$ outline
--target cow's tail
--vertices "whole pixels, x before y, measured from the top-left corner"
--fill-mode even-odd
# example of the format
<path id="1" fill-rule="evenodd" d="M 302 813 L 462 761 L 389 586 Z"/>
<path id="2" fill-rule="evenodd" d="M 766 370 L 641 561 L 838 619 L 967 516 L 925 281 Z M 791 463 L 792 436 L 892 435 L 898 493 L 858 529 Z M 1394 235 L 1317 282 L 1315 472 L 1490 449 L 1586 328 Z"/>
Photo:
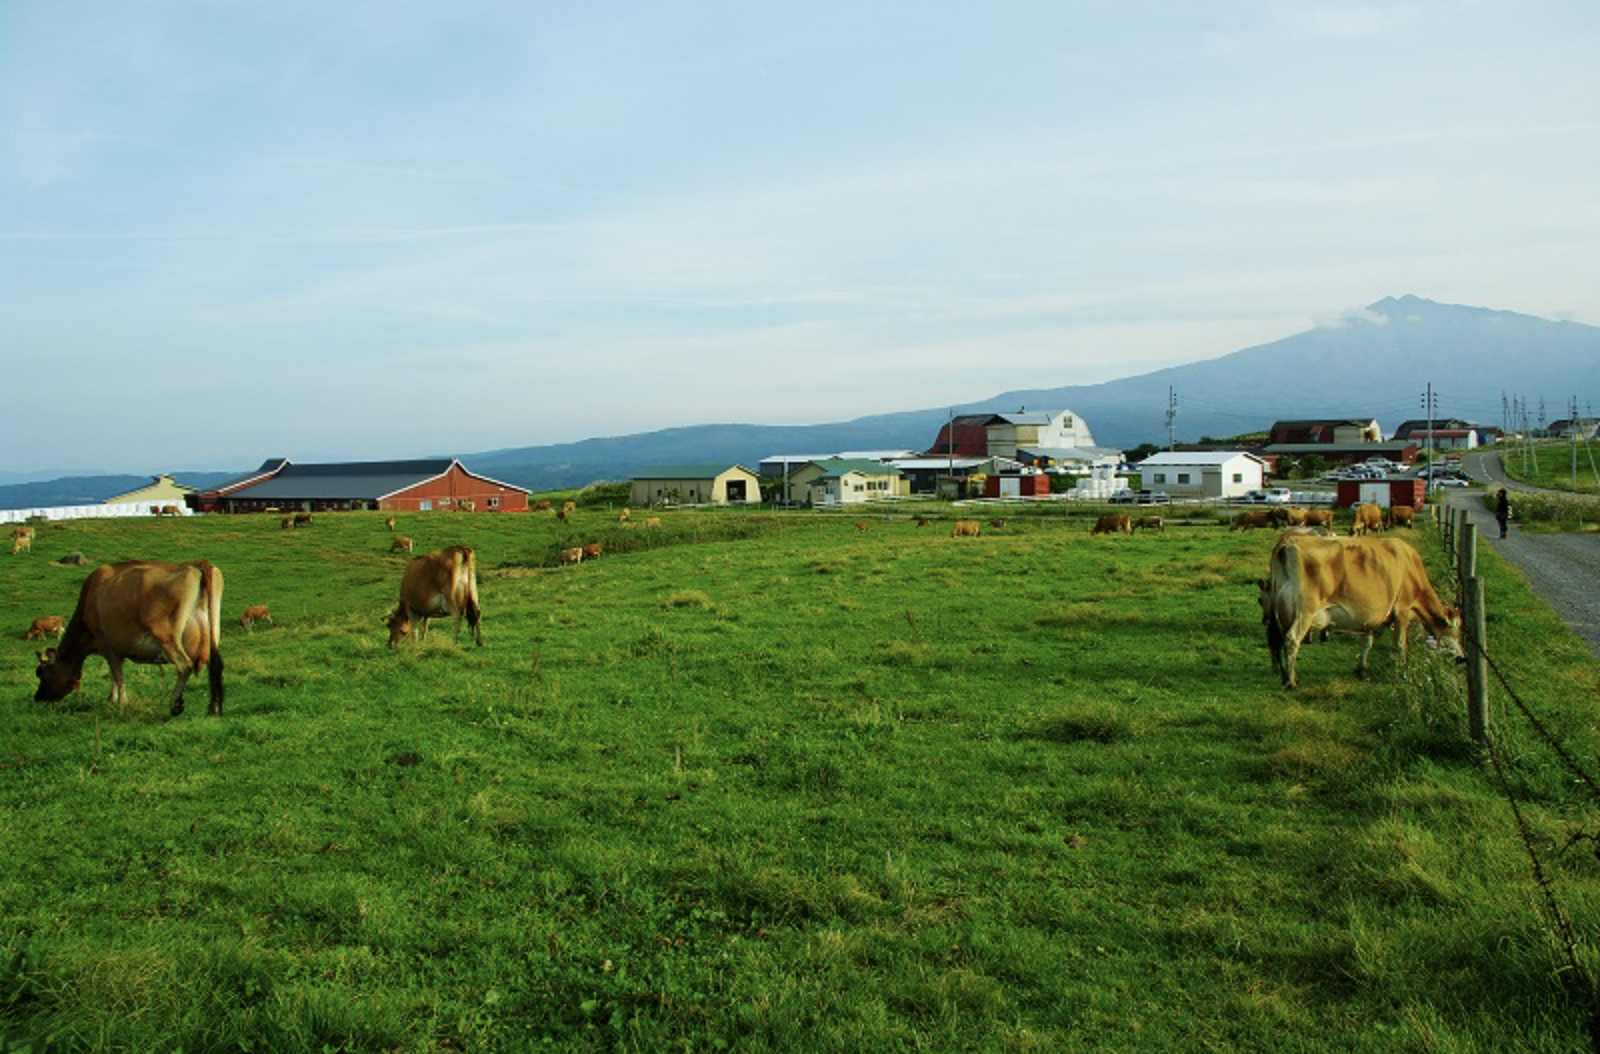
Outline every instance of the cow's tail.
<path id="1" fill-rule="evenodd" d="M 475 551 L 469 547 L 462 547 L 464 552 L 465 594 L 465 602 L 463 606 L 463 613 L 467 623 L 473 630 L 477 643 L 481 645 L 482 641 L 480 625 L 481 619 L 481 610 L 479 606 Z"/>
<path id="2" fill-rule="evenodd" d="M 1270 595 L 1266 619 L 1269 647 L 1272 652 L 1273 666 L 1287 681 L 1289 676 L 1287 653 L 1290 633 L 1294 628 L 1292 623 L 1286 627 L 1283 623 L 1283 609 L 1279 599 L 1285 588 L 1290 592 L 1291 610 L 1298 611 L 1302 585 L 1299 579 L 1300 563 L 1298 551 L 1292 543 L 1277 545 L 1273 550 L 1270 577 Z"/>
<path id="3" fill-rule="evenodd" d="M 219 568 L 205 560 L 198 563 L 202 575 L 201 584 L 202 601 L 206 604 L 208 618 L 209 654 L 207 666 L 210 700 L 208 713 L 221 715 L 224 700 L 223 661 L 220 650 L 222 596 L 223 592 L 223 578 Z"/>

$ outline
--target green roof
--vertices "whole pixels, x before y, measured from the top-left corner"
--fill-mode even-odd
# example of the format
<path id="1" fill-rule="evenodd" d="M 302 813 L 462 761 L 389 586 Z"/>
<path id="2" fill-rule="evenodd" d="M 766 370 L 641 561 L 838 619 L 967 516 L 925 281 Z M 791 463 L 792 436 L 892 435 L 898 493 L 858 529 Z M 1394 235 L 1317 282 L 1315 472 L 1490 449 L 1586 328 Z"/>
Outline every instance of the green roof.
<path id="1" fill-rule="evenodd" d="M 716 464 L 666 465 L 645 467 L 635 471 L 631 478 L 642 480 L 659 479 L 657 480 L 713 479 L 730 471 L 740 470 L 753 476 L 757 474 L 739 464 L 720 463 Z"/>

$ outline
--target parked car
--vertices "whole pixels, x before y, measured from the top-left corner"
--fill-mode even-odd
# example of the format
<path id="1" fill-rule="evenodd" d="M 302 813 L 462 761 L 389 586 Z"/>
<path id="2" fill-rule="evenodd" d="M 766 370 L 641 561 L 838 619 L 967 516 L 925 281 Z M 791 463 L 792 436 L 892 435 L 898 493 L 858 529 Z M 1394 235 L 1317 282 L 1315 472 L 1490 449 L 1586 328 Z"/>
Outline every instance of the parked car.
<path id="1" fill-rule="evenodd" d="M 1246 504 L 1287 504 L 1291 502 L 1292 496 L 1289 489 L 1280 487 L 1251 490 L 1234 500 Z"/>

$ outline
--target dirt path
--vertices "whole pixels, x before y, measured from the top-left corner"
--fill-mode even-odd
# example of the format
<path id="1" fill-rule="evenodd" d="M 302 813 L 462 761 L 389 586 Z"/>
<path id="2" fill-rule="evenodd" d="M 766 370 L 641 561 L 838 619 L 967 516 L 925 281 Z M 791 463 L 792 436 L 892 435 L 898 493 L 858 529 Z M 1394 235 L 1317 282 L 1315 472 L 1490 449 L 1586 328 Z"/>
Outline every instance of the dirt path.
<path id="1" fill-rule="evenodd" d="M 1600 660 L 1600 534 L 1525 534 L 1513 520 L 1506 540 L 1498 539 L 1498 527 L 1480 494 L 1453 490 L 1444 492 L 1446 504 L 1466 510 L 1478 532 L 1481 545 L 1488 546 L 1522 573 L 1535 593 L 1548 602 L 1555 612 L 1587 642 L 1596 658 Z M 1496 454 L 1468 455 L 1464 468 L 1474 479 L 1511 490 L 1514 509 L 1516 491 L 1530 489 L 1508 480 Z"/>

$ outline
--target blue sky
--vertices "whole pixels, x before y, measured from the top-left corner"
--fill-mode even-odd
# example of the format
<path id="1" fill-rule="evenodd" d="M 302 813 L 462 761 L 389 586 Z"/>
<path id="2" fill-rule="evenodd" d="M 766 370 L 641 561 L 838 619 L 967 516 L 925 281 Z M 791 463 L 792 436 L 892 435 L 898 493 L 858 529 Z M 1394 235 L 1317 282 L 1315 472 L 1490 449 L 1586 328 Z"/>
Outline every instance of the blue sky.
<path id="1" fill-rule="evenodd" d="M 754 3 L 276 2 L 166 0 L 0 3 L 0 471 L 241 468 L 275 455 L 308 461 L 462 453 L 714 422 L 801 424 L 957 404 L 1016 388 L 1092 383 L 1224 354 L 1324 324 L 1383 296 L 1407 294 L 1600 325 L 1600 8 L 1590 0 L 1341 4 L 1248 2 Z"/>

